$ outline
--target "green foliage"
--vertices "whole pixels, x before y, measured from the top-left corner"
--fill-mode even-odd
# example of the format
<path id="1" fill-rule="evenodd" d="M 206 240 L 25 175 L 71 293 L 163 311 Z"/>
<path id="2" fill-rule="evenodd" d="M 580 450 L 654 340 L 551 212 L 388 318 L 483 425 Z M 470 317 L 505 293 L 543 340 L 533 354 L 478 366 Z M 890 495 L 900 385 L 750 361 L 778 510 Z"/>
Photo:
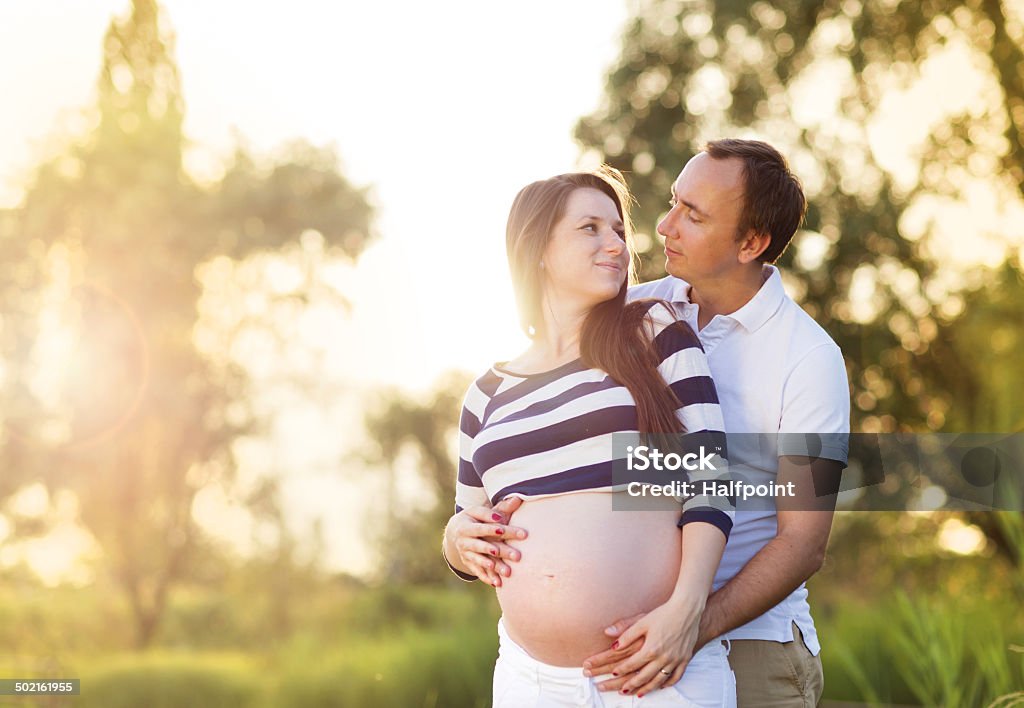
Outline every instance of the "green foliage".
<path id="1" fill-rule="evenodd" d="M 116 659 L 93 671 L 84 671 L 82 675 L 82 692 L 75 704 L 90 708 L 134 708 L 141 706 L 156 708 L 190 708 L 194 706 L 208 706 L 222 708 L 246 708 L 256 705 L 258 696 L 268 690 L 261 686 L 260 674 L 248 659 L 241 657 L 233 657 L 160 654 L 147 654 L 121 659 Z"/>
<path id="2" fill-rule="evenodd" d="M 1013 602 L 980 603 L 947 596 L 911 596 L 899 591 L 890 599 L 870 605 L 851 603 L 833 617 L 819 624 L 819 631 L 826 640 L 822 655 L 826 678 L 826 697 L 836 700 L 861 700 L 877 706 L 890 703 L 956 707 L 971 705 L 985 705 L 1024 686 L 1024 654 L 1020 654 L 1024 629 Z"/>
<path id="3" fill-rule="evenodd" d="M 440 555 L 440 533 L 453 510 L 457 464 L 456 456 L 459 413 L 468 382 L 466 375 L 452 372 L 440 379 L 432 392 L 422 401 L 395 391 L 384 392 L 378 405 L 366 413 L 365 421 L 368 437 L 376 444 L 377 450 L 368 461 L 386 469 L 390 485 L 384 499 L 396 499 L 395 464 L 404 451 L 411 450 L 419 460 L 418 470 L 431 491 L 430 498 L 418 499 L 410 510 L 389 502 L 383 511 L 387 519 L 378 541 L 383 559 L 382 575 L 388 582 L 437 584 L 452 577 Z"/>
<path id="4" fill-rule="evenodd" d="M 488 705 L 497 640 L 495 628 L 497 614 L 492 592 L 452 592 L 447 590 L 388 585 L 356 594 L 332 625 L 333 633 L 305 631 L 281 649 L 281 677 L 273 705 L 290 706 L 464 706 L 468 708 Z"/>
<path id="5" fill-rule="evenodd" d="M 1012 513 L 997 513 L 993 514 L 1005 540 L 1005 544 L 1018 567 L 1024 569 L 1024 516 Z M 1021 573 L 1019 589 L 1024 594 L 1024 573 Z"/>
<path id="6" fill-rule="evenodd" d="M 1022 706 L 1024 706 L 1024 691 L 1019 691 L 999 697 L 991 703 L 989 704 L 988 708 L 1012 708 Z"/>
<path id="7" fill-rule="evenodd" d="M 190 588 L 171 603 L 159 647 L 137 656 L 120 653 L 122 631 L 113 631 L 127 614 L 110 595 L 87 588 L 68 593 L 57 589 L 28 594 L 0 593 L 0 646 L 18 647 L 18 656 L 0 656 L 0 675 L 81 676 L 84 705 L 191 705 L 298 706 L 469 707 L 487 705 L 496 647 L 497 607 L 489 587 L 457 585 L 455 589 L 388 586 L 360 589 L 325 583 L 307 586 L 294 610 L 294 627 L 286 637 L 258 617 L 260 600 L 243 587 L 227 595 L 212 589 Z M 817 577 L 812 593 L 826 679 L 825 700 L 877 704 L 982 705 L 1024 689 L 1024 620 L 1014 599 L 983 591 L 990 582 L 1000 583 L 1007 562 L 997 557 L 974 564 L 943 561 L 932 552 L 930 562 L 938 567 L 913 593 L 891 592 L 893 576 L 858 573 Z M 73 619 L 75 593 L 82 609 Z M 876 559 L 868 556 L 866 568 L 877 568 Z M 824 592 L 823 581 L 840 592 Z M 33 640 L 44 634 L 53 642 Z M 924 527 L 921 536 L 935 535 Z M 168 702 L 154 703 L 159 694 Z"/>
<path id="8" fill-rule="evenodd" d="M 992 540 L 977 555 L 961 556 L 942 548 L 938 540 L 945 523 L 963 518 L 954 512 L 924 514 L 847 512 L 837 515 L 831 552 L 822 570 L 808 583 L 816 624 L 823 648 L 821 655 L 826 675 L 826 699 L 841 701 L 863 701 L 875 705 L 980 705 L 1024 688 L 1024 615 L 1020 614 L 1022 570 L 1007 553 L 997 550 Z M 1005 514 L 1013 522 L 1019 514 Z"/>
<path id="9" fill-rule="evenodd" d="M 711 138 L 757 134 L 779 147 L 804 178 L 810 201 L 806 227 L 781 260 L 803 306 L 827 329 L 846 354 L 854 400 L 853 427 L 873 431 L 937 429 L 992 432 L 1021 429 L 1024 409 L 1004 383 L 1024 377 L 1019 350 L 1024 298 L 1019 264 L 966 277 L 934 256 L 928 240 L 946 238 L 935 204 L 967 199 L 970 184 L 978 180 L 1010 201 L 1024 194 L 1024 132 L 1024 49 L 1010 3 L 989 0 L 966 3 L 865 1 L 771 0 L 758 2 L 642 0 L 625 29 L 620 57 L 608 73 L 605 99 L 599 109 L 579 121 L 575 134 L 582 147 L 625 172 L 639 203 L 638 230 L 652 236 L 678 170 Z M 893 172 L 868 132 L 892 89 L 909 87 L 939 51 L 954 45 L 964 45 L 990 81 L 984 103 L 937 120 L 916 160 L 920 168 L 910 180 Z M 653 239 L 642 257 L 644 280 L 663 275 L 660 245 Z M 869 291 L 870 308 L 857 315 L 854 282 Z M 819 117 L 802 114 L 799 107 L 811 101 L 818 107 Z M 813 243 L 825 248 L 820 259 L 803 248 Z M 926 225 L 912 230 L 910 214 Z M 1004 253 L 1013 240 L 1003 238 Z"/>
<path id="10" fill-rule="evenodd" d="M 442 588 L 418 587 L 415 592 L 410 592 L 408 586 L 385 585 L 369 593 L 356 595 L 346 611 L 346 626 L 352 631 L 368 636 L 379 634 L 391 634 L 398 630 L 453 627 L 463 624 L 471 626 L 491 626 L 497 622 L 496 607 L 493 589 L 481 583 L 475 583 L 470 586 L 461 583 L 460 592 Z"/>
<path id="11" fill-rule="evenodd" d="M 816 614 L 816 626 L 823 645 L 821 656 L 825 681 L 825 698 L 838 701 L 862 701 L 871 705 L 902 704 L 909 705 L 915 703 L 914 696 L 901 673 L 895 671 L 890 652 L 886 651 L 883 642 L 886 622 L 882 620 L 877 607 L 848 602 L 834 616 L 826 617 Z"/>
<path id="12" fill-rule="evenodd" d="M 256 708 L 284 706 L 487 706 L 496 647 L 497 610 L 491 589 L 455 591 L 392 586 L 356 590 L 329 583 L 308 587 L 294 609 L 295 628 L 285 637 L 255 616 L 259 601 L 243 589 L 229 596 L 195 587 L 178 594 L 168 609 L 167 625 L 158 647 L 133 656 L 120 652 L 121 633 L 111 631 L 126 614 L 111 597 L 87 588 L 75 591 L 82 604 L 76 623 L 69 620 L 74 593 L 57 589 L 28 594 L 0 593 L 0 646 L 18 648 L 17 656 L 0 655 L 0 675 L 45 677 L 76 676 L 82 678 L 82 706 L 249 706 Z M 76 633 L 78 641 L 51 644 L 33 640 L 33 634 L 59 638 L 64 631 Z M 43 605 L 55 608 L 51 616 L 40 611 Z"/>
<path id="13" fill-rule="evenodd" d="M 10 651 L 16 651 L 15 656 L 31 657 L 48 665 L 62 665 L 72 656 L 94 652 L 106 652 L 131 643 L 131 628 L 127 615 L 128 610 L 118 596 L 102 586 L 85 589 L 72 587 L 42 588 L 27 582 L 23 584 L 12 583 L 7 576 L 0 579 L 0 662 Z M 18 675 L 4 671 L 0 664 L 0 676 Z"/>
<path id="14" fill-rule="evenodd" d="M 387 639 L 371 643 L 355 642 L 328 656 L 312 656 L 284 673 L 275 705 L 315 708 L 358 706 L 447 707 L 481 707 L 489 705 L 491 676 L 497 652 L 495 631 L 492 623 L 483 628 L 463 627 L 451 630 L 409 631 L 391 634 Z"/>

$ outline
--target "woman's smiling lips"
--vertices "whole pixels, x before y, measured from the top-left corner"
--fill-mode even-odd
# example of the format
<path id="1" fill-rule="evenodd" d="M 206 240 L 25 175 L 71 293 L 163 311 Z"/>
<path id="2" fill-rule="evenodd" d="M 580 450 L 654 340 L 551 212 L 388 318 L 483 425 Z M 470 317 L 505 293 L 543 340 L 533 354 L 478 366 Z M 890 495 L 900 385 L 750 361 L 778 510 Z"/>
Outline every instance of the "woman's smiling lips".
<path id="1" fill-rule="evenodd" d="M 666 245 L 664 249 L 665 254 L 669 257 L 674 256 L 678 257 L 682 254 L 670 248 Z"/>
<path id="2" fill-rule="evenodd" d="M 620 264 L 612 262 L 601 262 L 596 264 L 597 266 L 609 269 L 618 272 L 622 270 L 622 266 Z"/>

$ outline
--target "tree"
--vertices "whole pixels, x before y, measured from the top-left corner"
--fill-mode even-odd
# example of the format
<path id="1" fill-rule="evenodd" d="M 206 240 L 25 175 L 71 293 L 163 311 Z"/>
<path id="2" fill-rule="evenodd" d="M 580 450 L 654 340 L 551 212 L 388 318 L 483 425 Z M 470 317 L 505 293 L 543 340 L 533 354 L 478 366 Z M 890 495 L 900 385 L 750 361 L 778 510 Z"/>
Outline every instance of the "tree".
<path id="1" fill-rule="evenodd" d="M 805 308 L 832 334 L 847 355 L 853 394 L 855 427 L 866 431 L 919 430 L 1013 430 L 1024 424 L 1024 409 L 989 371 L 985 339 L 966 338 L 964 313 L 998 312 L 991 303 L 1003 293 L 1019 304 L 1024 287 L 1019 264 L 1009 261 L 999 270 L 962 273 L 942 263 L 942 241 L 969 237 L 946 231 L 943 208 L 971 209 L 978 189 L 996 194 L 991 207 L 1005 216 L 996 227 L 971 224 L 972 236 L 987 235 L 995 264 L 1004 261 L 1007 248 L 1024 233 L 1024 50 L 1020 3 L 992 0 L 957 3 L 874 0 L 780 0 L 760 2 L 644 0 L 626 29 L 620 58 L 608 75 L 604 106 L 577 124 L 576 135 L 582 146 L 627 173 L 638 200 L 641 231 L 651 234 L 678 170 L 709 138 L 753 133 L 779 146 L 804 178 L 810 202 L 806 228 L 783 257 L 789 282 Z M 953 60 L 974 63 L 978 97 L 928 112 L 920 153 L 905 165 L 895 163 L 878 132 L 896 97 Z M 642 256 L 644 278 L 662 275 L 659 249 L 650 241 Z M 1020 347 L 1019 328 L 999 337 L 999 351 Z M 999 306 L 1001 328 L 1022 313 Z M 999 420 L 977 409 L 994 400 Z"/>
<path id="2" fill-rule="evenodd" d="M 365 423 L 368 436 L 376 444 L 376 451 L 369 463 L 384 467 L 388 475 L 388 490 L 385 495 L 386 513 L 386 530 L 379 540 L 383 561 L 383 574 L 386 580 L 414 583 L 436 583 L 450 577 L 439 554 L 440 531 L 453 511 L 457 462 L 455 451 L 459 412 L 468 382 L 464 375 L 452 373 L 439 379 L 433 392 L 423 402 L 395 391 L 382 392 L 377 408 L 367 413 Z M 430 499 L 417 498 L 411 509 L 399 509 L 397 503 L 396 464 L 404 452 L 413 452 L 417 470 L 430 491 Z"/>
<path id="3" fill-rule="evenodd" d="M 133 0 L 130 16 L 112 22 L 104 42 L 96 127 L 80 144 L 41 166 L 21 205 L 0 217 L 0 237 L 13 247 L 0 260 L 5 294 L 16 293 L 4 306 L 4 365 L 21 375 L 4 388 L 6 414 L 0 500 L 27 480 L 42 480 L 51 488 L 71 488 L 80 500 L 81 522 L 96 538 L 133 611 L 138 648 L 152 643 L 171 588 L 184 577 L 201 535 L 191 515 L 196 491 L 216 479 L 230 479 L 236 466 L 231 443 L 257 423 L 246 407 L 246 375 L 238 366 L 200 354 L 192 338 L 200 292 L 196 268 L 217 256 L 238 259 L 282 248 L 315 231 L 329 255 L 354 259 L 373 236 L 367 197 L 339 174 L 333 151 L 294 145 L 286 161 L 264 171 L 241 149 L 219 185 L 201 189 L 182 169 L 184 103 L 170 35 L 156 0 Z M 63 320 L 68 343 L 54 361 L 67 367 L 36 375 L 45 385 L 25 385 L 46 353 L 42 339 L 28 346 L 48 316 Z"/>
<path id="4" fill-rule="evenodd" d="M 1024 379 L 1024 360 L 1017 354 L 1024 345 L 1024 275 L 1021 270 L 1024 205 L 1024 6 L 1013 0 L 894 2 L 887 0 L 762 0 L 752 3 L 729 0 L 641 0 L 623 34 L 621 55 L 609 72 L 603 105 L 577 123 L 576 136 L 582 148 L 625 172 L 639 203 L 636 215 L 640 233 L 652 234 L 679 169 L 709 138 L 757 136 L 779 147 L 803 180 L 810 204 L 805 226 L 781 259 L 787 284 L 804 308 L 833 336 L 845 354 L 852 391 L 853 431 L 1013 432 L 1024 428 L 1024 410 L 1013 382 Z M 967 514 L 1006 560 L 1022 567 L 1012 530 L 1020 528 L 1020 512 Z M 984 266 L 958 267 L 950 263 L 953 245 L 970 241 L 975 255 L 988 250 Z M 641 254 L 643 279 L 662 277 L 660 246 L 651 238 Z M 961 71 L 957 91 L 936 92 L 954 70 Z M 897 135 L 890 126 L 900 111 L 916 114 Z M 914 94 L 921 86 L 931 86 L 930 94 Z"/>

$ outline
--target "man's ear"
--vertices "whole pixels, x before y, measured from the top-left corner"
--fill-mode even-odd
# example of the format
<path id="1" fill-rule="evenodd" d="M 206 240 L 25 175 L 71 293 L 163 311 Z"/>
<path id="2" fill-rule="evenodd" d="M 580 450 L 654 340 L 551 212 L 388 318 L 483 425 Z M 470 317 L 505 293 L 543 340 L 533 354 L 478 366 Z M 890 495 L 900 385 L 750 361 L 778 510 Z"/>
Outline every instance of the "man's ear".
<path id="1" fill-rule="evenodd" d="M 771 238 L 770 234 L 755 231 L 751 228 L 741 242 L 741 247 L 738 256 L 741 263 L 750 263 L 756 260 L 771 244 Z"/>

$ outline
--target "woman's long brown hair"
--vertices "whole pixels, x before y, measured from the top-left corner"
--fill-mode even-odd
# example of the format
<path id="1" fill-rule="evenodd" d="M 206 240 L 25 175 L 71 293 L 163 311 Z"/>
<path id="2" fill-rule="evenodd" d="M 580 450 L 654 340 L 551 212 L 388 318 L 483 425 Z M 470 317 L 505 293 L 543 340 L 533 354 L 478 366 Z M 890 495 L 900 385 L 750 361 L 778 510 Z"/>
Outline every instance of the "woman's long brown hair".
<path id="1" fill-rule="evenodd" d="M 660 357 L 648 330 L 651 299 L 626 303 L 627 286 L 635 280 L 635 264 L 633 256 L 633 229 L 629 214 L 631 198 L 621 173 L 611 167 L 604 166 L 594 172 L 570 173 L 531 183 L 516 196 L 509 215 L 506 232 L 507 253 L 518 305 L 521 327 L 531 339 L 538 335 L 542 327 L 543 276 L 540 265 L 554 228 L 564 215 L 569 196 L 579 188 L 597 189 L 611 198 L 625 227 L 625 240 L 629 259 L 628 276 L 616 296 L 595 306 L 586 316 L 581 332 L 580 353 L 584 363 L 589 367 L 601 369 L 629 390 L 636 404 L 638 431 L 642 433 L 666 433 L 683 432 L 683 426 L 675 414 L 680 402 L 658 372 Z"/>

